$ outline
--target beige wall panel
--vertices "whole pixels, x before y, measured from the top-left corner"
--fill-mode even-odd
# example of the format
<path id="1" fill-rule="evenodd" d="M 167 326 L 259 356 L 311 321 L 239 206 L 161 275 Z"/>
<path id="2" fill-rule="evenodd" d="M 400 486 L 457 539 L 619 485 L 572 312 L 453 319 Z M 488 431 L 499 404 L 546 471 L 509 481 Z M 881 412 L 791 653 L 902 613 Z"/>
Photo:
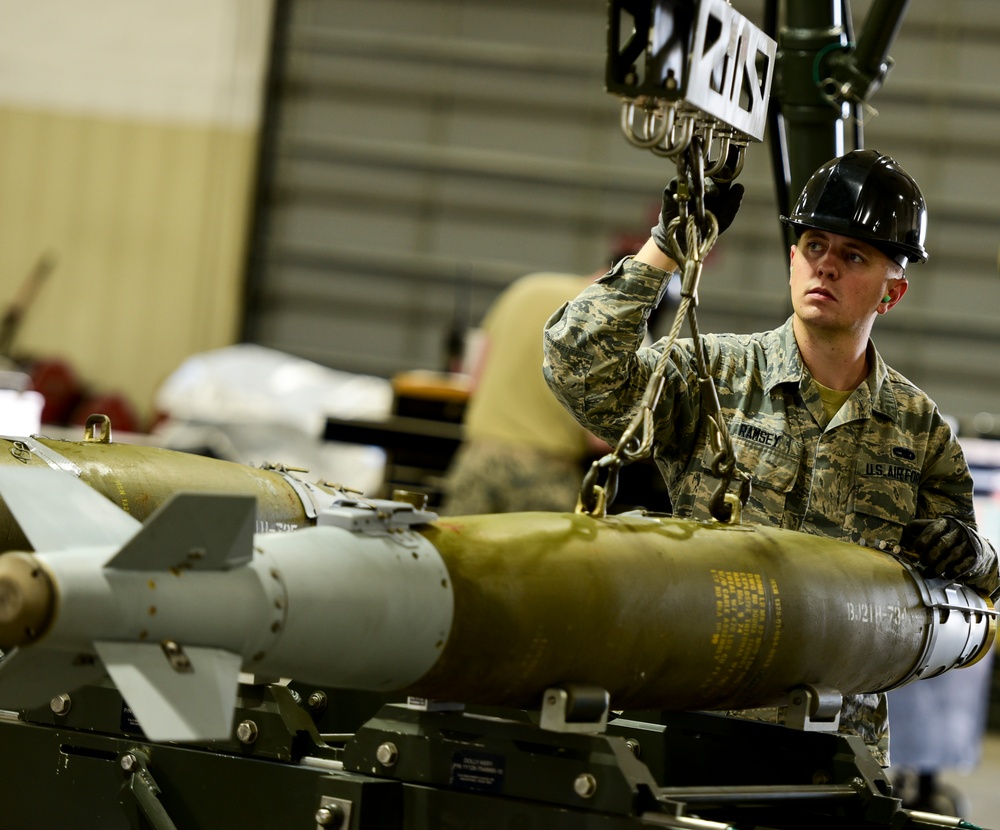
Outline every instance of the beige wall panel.
<path id="1" fill-rule="evenodd" d="M 38 112 L 0 107 L 0 307 L 10 301 L 24 276 L 44 252 L 52 252 L 58 264 L 26 318 L 15 346 L 17 352 L 68 359 L 88 384 L 100 391 L 121 390 L 144 415 L 150 415 L 154 390 L 188 355 L 234 342 L 240 326 L 242 271 L 256 150 L 256 134 L 248 129 L 124 121 L 92 116 Z"/>

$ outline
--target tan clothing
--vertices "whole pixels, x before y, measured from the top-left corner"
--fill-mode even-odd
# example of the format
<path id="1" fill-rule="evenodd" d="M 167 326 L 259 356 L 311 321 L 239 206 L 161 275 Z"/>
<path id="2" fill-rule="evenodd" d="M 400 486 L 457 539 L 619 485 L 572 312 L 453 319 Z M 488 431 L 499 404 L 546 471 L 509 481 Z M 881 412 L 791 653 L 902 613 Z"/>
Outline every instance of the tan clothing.
<path id="1" fill-rule="evenodd" d="M 546 384 L 542 371 L 543 328 L 546 321 L 561 305 L 579 294 L 592 280 L 588 277 L 557 273 L 539 273 L 522 277 L 503 292 L 488 312 L 482 326 L 487 338 L 484 368 L 471 398 L 465 418 L 465 439 L 471 441 L 487 440 L 532 448 L 556 457 L 580 460 L 587 452 L 586 433 L 555 397 Z"/>
<path id="2" fill-rule="evenodd" d="M 534 273 L 518 279 L 499 296 L 481 324 L 486 340 L 481 370 L 464 417 L 464 442 L 450 468 L 441 512 L 447 515 L 541 510 L 569 512 L 574 509 L 582 480 L 582 463 L 589 450 L 587 433 L 549 390 L 542 373 L 543 326 L 550 315 L 592 282 L 592 278 L 560 273 Z"/>

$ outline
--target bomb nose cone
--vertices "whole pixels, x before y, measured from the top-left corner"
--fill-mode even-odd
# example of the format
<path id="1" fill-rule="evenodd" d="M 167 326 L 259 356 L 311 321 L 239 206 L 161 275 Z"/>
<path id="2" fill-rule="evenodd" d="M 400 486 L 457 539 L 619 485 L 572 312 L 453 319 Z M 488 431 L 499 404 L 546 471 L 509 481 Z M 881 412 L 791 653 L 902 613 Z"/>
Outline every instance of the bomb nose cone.
<path id="1" fill-rule="evenodd" d="M 51 582 L 45 571 L 30 554 L 18 552 L 0 555 L 0 650 L 33 643 L 47 630 L 54 608 L 54 590 Z"/>

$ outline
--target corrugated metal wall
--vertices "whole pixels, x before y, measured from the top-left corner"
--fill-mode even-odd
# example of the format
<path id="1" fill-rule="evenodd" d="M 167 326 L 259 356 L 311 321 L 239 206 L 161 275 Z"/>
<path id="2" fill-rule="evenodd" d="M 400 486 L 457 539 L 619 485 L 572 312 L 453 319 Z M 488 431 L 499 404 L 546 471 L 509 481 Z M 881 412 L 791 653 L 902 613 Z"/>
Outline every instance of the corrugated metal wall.
<path id="1" fill-rule="evenodd" d="M 275 130 L 264 174 L 256 248 L 250 274 L 248 339 L 346 370 L 388 376 L 411 368 L 444 368 L 446 339 L 454 321 L 474 325 L 501 287 L 528 270 L 588 272 L 606 261 L 616 232 L 648 228 L 649 209 L 672 172 L 669 163 L 628 145 L 618 130 L 618 103 L 603 91 L 606 12 L 603 0 L 289 0 L 272 125 Z M 893 365 L 929 390 L 945 410 L 967 422 L 979 411 L 1000 412 L 998 241 L 1000 237 L 1000 95 L 994 83 L 1000 69 L 1000 5 L 991 0 L 956 0 L 947 4 L 913 2 L 892 52 L 897 64 L 874 102 L 880 113 L 866 124 L 866 144 L 895 156 L 922 184 L 930 206 L 929 264 L 911 268 L 911 288 L 904 303 L 876 324 L 876 342 Z M 741 179 L 749 190 L 743 210 L 704 272 L 700 317 L 703 329 L 748 331 L 773 327 L 787 315 L 787 253 L 780 241 L 766 147 L 755 145 Z M 745 0 L 732 5 L 760 25 L 763 3 Z M 869 3 L 855 2 L 855 24 L 862 25 Z"/>
<path id="2" fill-rule="evenodd" d="M 497 292 L 514 277 L 539 268 L 588 273 L 606 261 L 609 235 L 618 227 L 648 227 L 647 212 L 658 164 L 627 147 L 615 129 L 616 103 L 601 92 L 603 23 L 598 3 L 543 3 L 358 2 L 292 2 L 288 56 L 278 113 L 279 134 L 250 319 L 251 339 L 345 369 L 387 375 L 409 368 L 443 368 L 445 340 L 456 312 L 464 322 L 476 322 Z"/>

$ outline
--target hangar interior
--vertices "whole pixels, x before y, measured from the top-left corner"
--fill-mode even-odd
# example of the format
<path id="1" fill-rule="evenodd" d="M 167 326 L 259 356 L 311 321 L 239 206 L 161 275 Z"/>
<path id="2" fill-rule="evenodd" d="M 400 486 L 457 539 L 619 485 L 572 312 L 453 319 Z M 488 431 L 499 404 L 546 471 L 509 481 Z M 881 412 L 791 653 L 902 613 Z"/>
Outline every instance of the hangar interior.
<path id="1" fill-rule="evenodd" d="M 334 370 L 363 403 L 345 407 L 324 437 L 364 444 L 390 441 L 384 433 L 365 438 L 356 412 L 401 404 L 392 381 L 425 373 L 438 384 L 430 406 L 415 413 L 442 422 L 441 429 L 397 440 L 434 449 L 413 465 L 433 468 L 455 450 L 463 396 L 446 383 L 467 349 L 467 338 L 501 291 L 523 274 L 546 271 L 586 274 L 606 265 L 623 239 L 644 236 L 655 219 L 661 188 L 675 174 L 671 162 L 632 147 L 619 131 L 620 102 L 603 89 L 607 7 L 601 0 L 232 0 L 181 3 L 172 14 L 120 0 L 101 0 L 84 13 L 67 0 L 42 0 L 22 14 L 12 0 L 0 0 L 14 36 L 0 51 L 0 305 L 18 313 L 15 358 L 56 357 L 72 365 L 88 388 L 119 391 L 135 409 L 136 443 L 159 443 L 153 427 L 164 414 L 163 384 L 190 360 L 243 342 Z M 864 117 L 864 145 L 894 156 L 919 182 L 929 205 L 928 263 L 911 266 L 906 302 L 875 325 L 874 340 L 889 363 L 932 395 L 973 450 L 986 505 L 1000 499 L 1000 412 L 998 249 L 1000 245 L 1000 54 L 1000 6 L 993 0 L 910 3 L 890 51 L 895 64 Z M 698 311 L 701 330 L 750 332 L 773 328 L 788 316 L 787 259 L 766 143 L 751 145 L 740 181 L 747 188 L 742 210 L 705 267 Z M 997 808 L 991 782 L 1000 718 L 1000 680 L 993 677 L 985 758 L 972 777 L 949 777 L 972 801 L 974 819 L 985 826 Z M 54 266 L 27 309 L 16 303 L 47 255 Z M 731 6 L 759 26 L 765 0 L 732 0 Z M 850 2 L 855 26 L 862 25 L 875 0 Z M 989 518 L 1000 529 L 1000 507 Z"/>
<path id="2" fill-rule="evenodd" d="M 272 78 L 250 269 L 245 333 L 251 340 L 340 368 L 387 377 L 414 368 L 445 369 L 449 332 L 477 322 L 500 288 L 525 272 L 547 270 L 587 274 L 607 262 L 615 233 L 644 233 L 655 213 L 661 187 L 674 175 L 669 162 L 631 147 L 619 133 L 619 101 L 604 91 L 605 3 L 558 0 L 504 4 L 469 2 L 298 2 L 285 6 Z M 909 271 L 913 285 L 903 313 L 887 316 L 876 329 L 877 343 L 892 365 L 925 389 L 973 435 L 975 415 L 997 411 L 997 368 L 990 356 L 1000 334 L 996 321 L 999 198 L 996 186 L 999 103 L 995 86 L 997 8 L 987 0 L 951 4 L 911 3 L 890 53 L 895 62 L 864 126 L 864 145 L 891 154 L 920 182 L 929 206 L 928 263 Z M 785 249 L 778 222 L 769 151 L 762 145 L 751 145 L 741 180 L 748 190 L 738 221 L 725 235 L 703 280 L 699 311 L 706 331 L 760 331 L 787 316 Z M 733 7 L 759 22 L 764 3 L 736 0 Z M 854 25 L 861 27 L 870 3 L 853 2 Z"/>

